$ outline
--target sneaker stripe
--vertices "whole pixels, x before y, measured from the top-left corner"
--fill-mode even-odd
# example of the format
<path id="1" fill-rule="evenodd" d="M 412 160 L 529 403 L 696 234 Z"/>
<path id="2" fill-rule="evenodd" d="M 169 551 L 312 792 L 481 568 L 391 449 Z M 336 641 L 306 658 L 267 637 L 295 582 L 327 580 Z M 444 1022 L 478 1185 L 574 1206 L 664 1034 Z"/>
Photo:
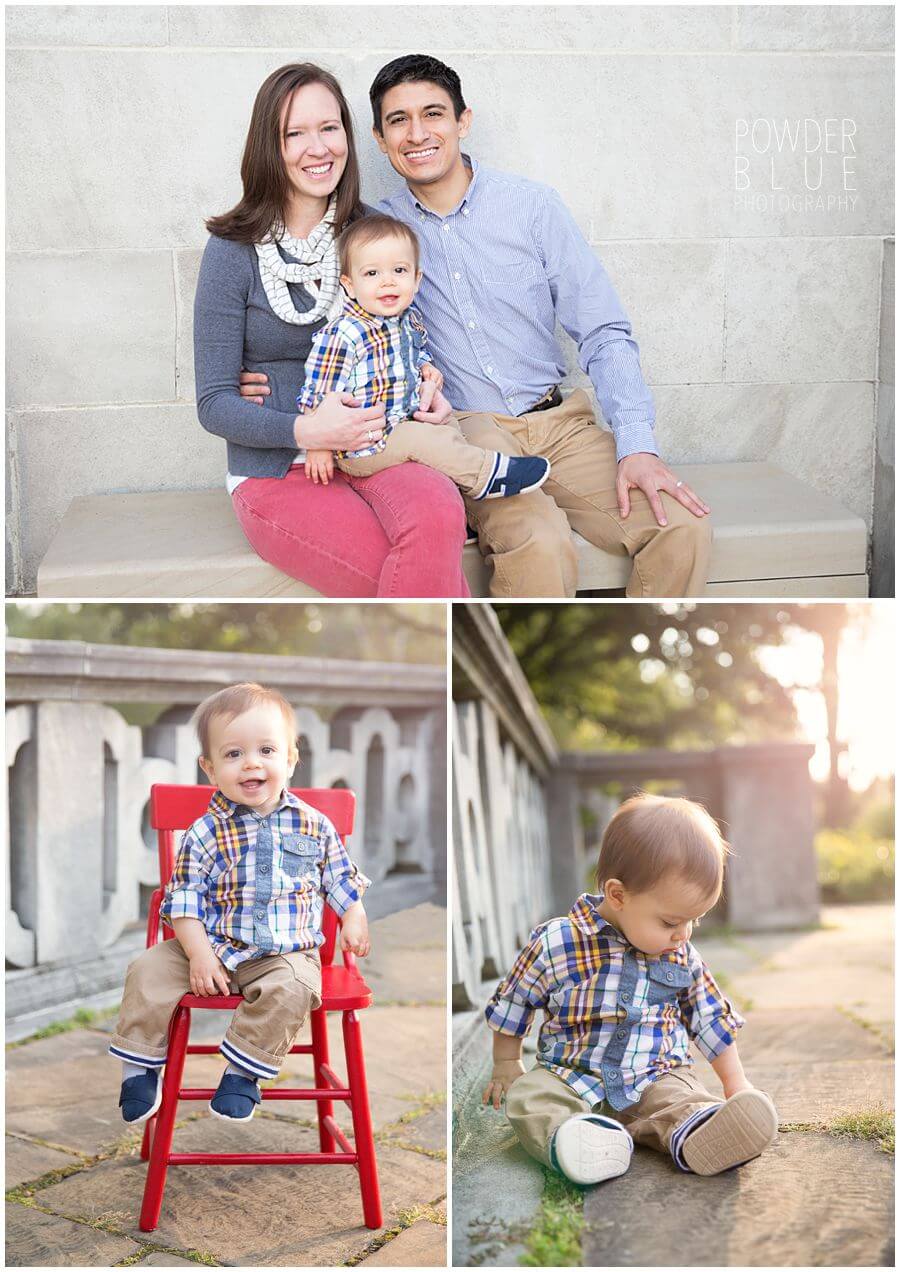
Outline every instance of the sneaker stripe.
<path id="1" fill-rule="evenodd" d="M 110 1043 L 108 1049 L 108 1053 L 122 1060 L 152 1068 L 160 1068 L 166 1064 L 166 1057 L 149 1057 L 125 1050 Z"/>
<path id="2" fill-rule="evenodd" d="M 684 1161 L 682 1154 L 683 1145 L 689 1134 L 710 1117 L 720 1108 L 722 1104 L 717 1104 L 711 1107 L 699 1109 L 676 1128 L 672 1135 L 670 1142 L 670 1151 L 676 1165 L 685 1173 L 693 1173 Z"/>
<path id="3" fill-rule="evenodd" d="M 219 1049 L 226 1058 L 239 1066 L 263 1078 L 275 1078 L 280 1070 L 276 1067 L 268 1066 L 246 1055 L 227 1040 L 223 1040 Z"/>
<path id="4" fill-rule="evenodd" d="M 478 501 L 484 500 L 490 490 L 499 469 L 502 457 L 501 452 L 495 452 L 494 460 L 491 471 L 485 484 L 480 493 L 471 497 L 475 500 Z"/>

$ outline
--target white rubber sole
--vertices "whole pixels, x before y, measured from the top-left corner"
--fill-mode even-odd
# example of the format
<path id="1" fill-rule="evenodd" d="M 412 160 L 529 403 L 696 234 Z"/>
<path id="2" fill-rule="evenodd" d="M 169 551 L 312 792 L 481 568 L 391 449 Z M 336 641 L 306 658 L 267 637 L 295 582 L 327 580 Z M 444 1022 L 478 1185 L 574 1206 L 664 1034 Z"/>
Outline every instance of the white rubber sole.
<path id="1" fill-rule="evenodd" d="M 217 1119 L 232 1123 L 246 1122 L 252 1119 L 258 1106 L 254 1104 L 250 1114 L 247 1117 L 241 1118 L 232 1117 L 218 1112 L 212 1107 L 212 1101 L 209 1102 L 208 1109 L 211 1115 Z"/>
<path id="2" fill-rule="evenodd" d="M 768 1096 L 758 1090 L 744 1090 L 738 1092 L 721 1105 L 718 1110 L 687 1137 L 681 1149 L 681 1156 L 691 1171 L 699 1175 L 710 1176 L 742 1164 L 760 1155 L 775 1139 L 778 1126 L 777 1111 Z"/>
<path id="3" fill-rule="evenodd" d="M 595 1184 L 624 1174 L 629 1168 L 634 1147 L 626 1131 L 615 1130 L 599 1125 L 580 1114 L 565 1121 L 555 1133 L 553 1144 L 556 1161 L 563 1174 L 574 1183 L 582 1185 Z"/>
<path id="4" fill-rule="evenodd" d="M 157 1084 L 157 1092 L 155 1101 L 151 1108 L 144 1114 L 140 1117 L 131 1121 L 123 1121 L 125 1125 L 131 1127 L 141 1125 L 147 1121 L 157 1113 L 161 1104 L 163 1091 L 163 1075 L 161 1071 L 157 1071 L 158 1075 Z"/>

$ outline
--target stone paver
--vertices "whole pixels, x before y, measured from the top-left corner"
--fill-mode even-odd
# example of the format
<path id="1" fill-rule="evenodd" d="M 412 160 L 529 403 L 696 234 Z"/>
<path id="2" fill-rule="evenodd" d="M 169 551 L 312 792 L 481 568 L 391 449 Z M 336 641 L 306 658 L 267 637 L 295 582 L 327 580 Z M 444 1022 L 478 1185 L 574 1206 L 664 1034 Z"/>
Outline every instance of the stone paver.
<path id="1" fill-rule="evenodd" d="M 445 1267 L 447 1262 L 446 1229 L 440 1225 L 424 1220 L 418 1220 L 373 1254 L 362 1261 L 358 1266 L 417 1267 Z"/>
<path id="2" fill-rule="evenodd" d="M 99 1266 L 108 1267 L 136 1252 L 140 1247 L 133 1241 L 27 1207 L 6 1203 L 6 1267 L 31 1266 Z"/>
<path id="3" fill-rule="evenodd" d="M 6 1135 L 5 1167 L 5 1188 L 10 1189 L 26 1181 L 38 1178 L 48 1172 L 78 1164 L 82 1159 L 75 1156 L 23 1140 L 11 1135 Z"/>
<path id="4" fill-rule="evenodd" d="M 160 1225 L 152 1235 L 136 1228 L 147 1168 L 134 1149 L 121 1148 L 130 1136 L 117 1114 L 120 1067 L 106 1053 L 108 1034 L 102 1029 L 83 1029 L 26 1044 L 7 1051 L 10 1093 L 7 1129 L 48 1141 L 57 1151 L 14 1140 L 22 1164 L 14 1182 L 30 1181 L 72 1158 L 61 1150 L 72 1149 L 90 1155 L 119 1146 L 120 1153 L 34 1194 L 43 1208 L 56 1212 L 51 1224 L 70 1223 L 62 1216 L 101 1220 L 121 1231 L 126 1255 L 141 1240 L 183 1251 L 197 1249 L 234 1266 L 336 1265 L 363 1255 L 378 1233 L 363 1226 L 357 1173 L 349 1167 L 170 1167 Z M 426 1097 L 446 1091 L 446 1013 L 437 1003 L 445 989 L 444 911 L 427 903 L 372 923 L 374 959 L 360 964 L 384 1004 L 361 1013 L 370 1098 L 376 1130 L 391 1128 L 376 1144 L 387 1230 L 418 1205 L 440 1205 L 446 1194 L 446 1162 L 430 1154 L 444 1147 L 444 1107 L 429 1108 Z M 181 1103 L 174 1144 L 175 1151 L 318 1151 L 311 1103 L 269 1101 L 250 1124 L 234 1127 L 208 1117 L 202 1103 Z M 189 1057 L 184 1085 L 215 1086 L 224 1064 L 220 1055 Z M 191 1040 L 216 1040 L 222 1033 L 221 1013 L 195 1012 Z M 26 1248 L 39 1211 L 15 1205 L 15 1239 Z M 329 1017 L 332 1066 L 345 1077 L 340 1016 Z M 291 1057 L 282 1074 L 288 1085 L 312 1075 L 308 1056 Z M 82 1249 L 81 1264 L 106 1266 L 113 1261 L 97 1253 Z M 151 1261 L 159 1267 L 182 1263 L 175 1255 L 159 1255 Z M 338 1103 L 337 1120 L 351 1133 L 349 1110 Z M 416 1110 L 422 1115 L 398 1127 L 397 1118 Z M 71 1225 L 105 1240 L 107 1234 L 76 1224 Z M 290 1206 L 273 1205 L 273 1197 L 289 1197 Z"/>
<path id="5" fill-rule="evenodd" d="M 196 1268 L 198 1265 L 192 1260 L 184 1259 L 174 1255 L 161 1252 L 154 1252 L 144 1258 L 140 1262 L 140 1267 L 153 1266 L 169 1267 L 176 1266 L 188 1266 Z"/>
<path id="6" fill-rule="evenodd" d="M 872 1144 L 834 1139 L 823 1134 L 782 1134 L 764 1157 L 723 1175 L 705 1179 L 680 1173 L 668 1157 L 638 1148 L 628 1174 L 585 1192 L 584 1266 L 690 1266 L 831 1267 L 892 1265 L 890 1235 L 892 1231 L 893 1160 Z"/>

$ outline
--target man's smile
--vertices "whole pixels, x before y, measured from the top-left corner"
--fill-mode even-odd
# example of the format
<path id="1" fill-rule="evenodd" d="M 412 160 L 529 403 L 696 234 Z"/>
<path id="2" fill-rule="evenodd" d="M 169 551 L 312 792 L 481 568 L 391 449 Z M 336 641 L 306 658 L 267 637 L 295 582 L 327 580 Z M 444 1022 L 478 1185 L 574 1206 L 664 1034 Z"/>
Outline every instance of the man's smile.
<path id="1" fill-rule="evenodd" d="M 413 162 L 421 162 L 426 161 L 435 155 L 439 149 L 436 145 L 431 147 L 404 152 L 404 158 Z"/>

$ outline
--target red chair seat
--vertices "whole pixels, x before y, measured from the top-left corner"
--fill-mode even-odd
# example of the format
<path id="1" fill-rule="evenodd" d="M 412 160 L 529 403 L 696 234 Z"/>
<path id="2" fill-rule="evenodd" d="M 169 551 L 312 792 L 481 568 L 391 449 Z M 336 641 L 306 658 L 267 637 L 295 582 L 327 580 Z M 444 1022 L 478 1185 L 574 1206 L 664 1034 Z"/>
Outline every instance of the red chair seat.
<path id="1" fill-rule="evenodd" d="M 356 968 L 339 965 L 330 965 L 322 967 L 322 1006 L 327 1011 L 361 1010 L 372 1005 L 372 992 Z M 242 1001 L 241 995 L 217 995 L 204 997 L 188 993 L 181 998 L 181 1005 L 191 1009 L 235 1010 Z"/>

